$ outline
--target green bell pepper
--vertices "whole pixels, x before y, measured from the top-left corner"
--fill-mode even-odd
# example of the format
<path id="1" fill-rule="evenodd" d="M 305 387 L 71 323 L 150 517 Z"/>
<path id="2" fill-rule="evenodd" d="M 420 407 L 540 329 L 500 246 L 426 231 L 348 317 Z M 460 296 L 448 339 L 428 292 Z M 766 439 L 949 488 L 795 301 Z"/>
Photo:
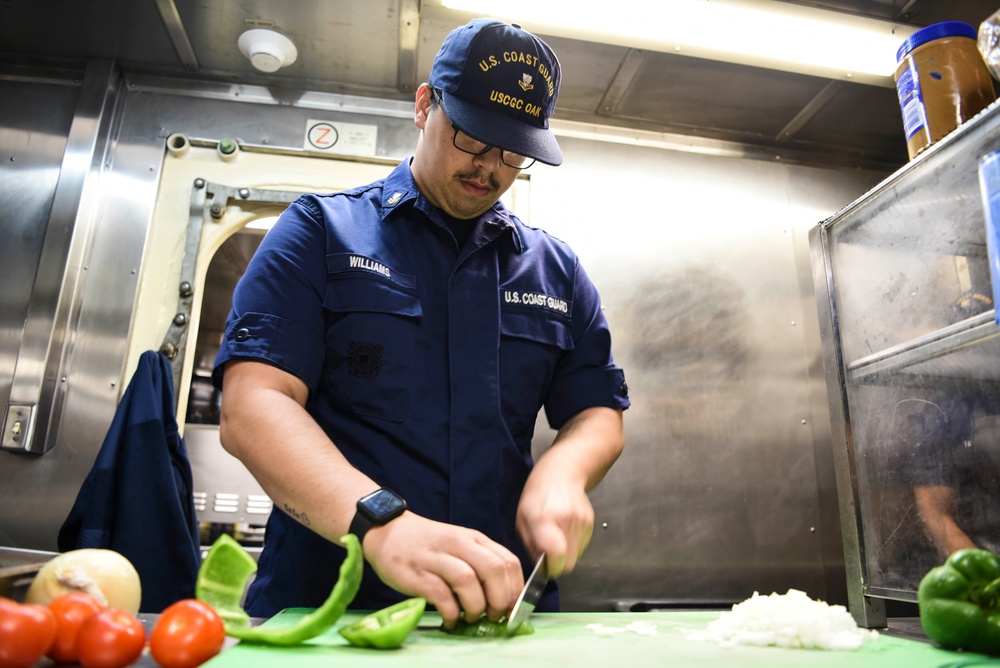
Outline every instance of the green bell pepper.
<path id="1" fill-rule="evenodd" d="M 341 628 L 338 632 L 352 645 L 359 647 L 368 647 L 382 649 L 399 648 L 419 623 L 426 607 L 426 599 L 418 597 L 408 599 L 365 616 L 353 623 Z"/>
<path id="2" fill-rule="evenodd" d="M 441 626 L 441 630 L 451 635 L 463 637 L 478 638 L 507 638 L 507 620 L 496 622 L 490 620 L 484 615 L 479 620 L 472 622 L 467 622 L 464 618 L 460 618 L 456 626 L 450 629 Z M 514 631 L 513 636 L 527 635 L 534 633 L 534 629 L 528 620 Z"/>
<path id="3" fill-rule="evenodd" d="M 324 633 L 338 621 L 360 588 L 363 568 L 363 555 L 360 543 L 355 534 L 347 534 L 341 540 L 348 553 L 340 568 L 338 580 L 327 599 L 321 606 L 292 625 L 283 627 L 250 626 L 248 616 L 239 604 L 247 580 L 256 569 L 256 564 L 235 540 L 224 534 L 212 546 L 202 563 L 196 585 L 196 598 L 212 605 L 224 620 L 226 634 L 246 642 L 285 646 L 298 644 Z"/>
<path id="4" fill-rule="evenodd" d="M 928 637 L 947 649 L 959 649 L 1000 656 L 1000 557 L 986 550 L 974 549 L 961 549 L 950 555 L 944 564 L 930 570 L 921 580 L 918 590 L 918 599 L 921 624 Z"/>

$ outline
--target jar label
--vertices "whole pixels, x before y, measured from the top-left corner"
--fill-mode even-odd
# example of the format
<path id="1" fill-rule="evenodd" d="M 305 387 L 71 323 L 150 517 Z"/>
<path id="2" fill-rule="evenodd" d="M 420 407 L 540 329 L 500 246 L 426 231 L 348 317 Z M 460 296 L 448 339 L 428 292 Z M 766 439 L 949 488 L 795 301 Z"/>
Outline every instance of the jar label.
<path id="1" fill-rule="evenodd" d="M 911 64 L 901 72 L 896 83 L 897 92 L 903 120 L 905 135 L 908 141 L 916 133 L 927 125 L 926 111 L 918 77 L 918 73 L 915 64 Z"/>

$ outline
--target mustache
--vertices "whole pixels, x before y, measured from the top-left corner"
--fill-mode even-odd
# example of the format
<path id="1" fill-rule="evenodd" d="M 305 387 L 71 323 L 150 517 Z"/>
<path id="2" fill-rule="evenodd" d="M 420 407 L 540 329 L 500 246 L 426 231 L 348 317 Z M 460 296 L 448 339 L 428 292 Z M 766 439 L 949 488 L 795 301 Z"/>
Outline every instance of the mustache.
<path id="1" fill-rule="evenodd" d="M 469 172 L 460 172 L 455 175 L 455 179 L 474 181 L 480 183 L 486 182 L 494 190 L 498 190 L 501 186 L 493 175 L 483 172 L 483 170 L 476 170 Z"/>

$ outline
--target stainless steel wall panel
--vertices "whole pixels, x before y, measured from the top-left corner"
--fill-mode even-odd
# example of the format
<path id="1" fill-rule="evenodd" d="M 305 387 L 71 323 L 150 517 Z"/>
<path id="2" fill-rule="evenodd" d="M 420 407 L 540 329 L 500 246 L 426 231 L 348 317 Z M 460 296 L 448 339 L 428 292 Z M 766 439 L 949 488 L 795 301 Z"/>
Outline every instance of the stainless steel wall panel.
<path id="1" fill-rule="evenodd" d="M 79 90 L 77 86 L 0 79 L 0 99 L 18 101 L 0 105 L 0 230 L 2 234 L 0 245 L 0 405 L 6 405 L 23 332 L 33 281 L 41 251 L 54 192 Z M 38 113 L 40 109 L 50 110 L 45 116 Z"/>
<path id="2" fill-rule="evenodd" d="M 74 249 L 63 265 L 74 287 L 60 298 L 60 308 L 67 309 L 52 340 L 64 342 L 60 365 L 45 377 L 54 387 L 44 397 L 54 405 L 56 418 L 47 437 L 54 447 L 41 457 L 0 453 L 0 484 L 9 503 L 0 517 L 0 542 L 9 545 L 37 545 L 41 549 L 55 549 L 56 532 L 65 517 L 95 457 L 113 415 L 122 387 L 122 371 L 135 294 L 135 286 L 163 151 L 162 142 L 152 135 L 142 142 L 121 142 L 119 135 L 121 112 L 114 85 L 117 76 L 106 68 L 102 93 L 96 92 L 103 85 L 90 80 L 103 108 L 103 126 L 79 195 L 80 203 L 71 212 Z M 35 122 L 48 116 L 49 104 L 28 109 Z M 76 114 L 81 123 L 95 124 L 94 114 Z M 48 206 L 55 211 L 55 188 L 48 192 Z M 3 354 L 4 363 L 17 358 L 18 349 Z M 68 146 L 69 126 L 62 130 L 62 146 Z M 71 158 L 61 153 L 60 160 L 64 163 Z M 67 114 L 73 119 L 72 105 Z"/>
<path id="3" fill-rule="evenodd" d="M 799 588 L 816 595 L 842 601 L 842 552 L 830 456 L 817 448 L 830 447 L 824 387 L 816 378 L 820 357 L 816 324 L 804 331 L 802 322 L 816 319 L 805 237 L 806 230 L 873 182 L 874 175 L 828 174 L 780 165 L 564 140 L 564 166 L 532 173 L 532 222 L 571 242 L 599 289 L 612 330 L 616 359 L 624 366 L 634 406 L 625 414 L 627 446 L 624 455 L 593 494 L 598 520 L 590 550 L 577 570 L 563 581 L 564 602 L 576 609 L 608 606 L 608 592 L 616 592 L 615 605 L 642 607 L 732 603 L 753 594 Z M 542 447 L 551 436 L 544 428 L 535 443 Z"/>
<path id="4" fill-rule="evenodd" d="M 94 190 L 103 167 L 109 124 L 107 111 L 117 76 L 110 61 L 92 61 L 86 69 L 59 174 L 29 302 L 3 426 L 3 446 L 8 449 L 39 454 L 49 449 L 55 441 L 49 438 L 49 427 L 58 424 L 59 399 L 63 396 L 55 379 L 60 373 L 69 341 L 66 335 L 70 333 L 80 273 L 80 263 L 96 213 L 97 197 Z M 26 425 L 15 430 L 14 425 Z M 20 418 L 22 410 L 27 416 Z"/>
<path id="5" fill-rule="evenodd" d="M 55 549 L 56 532 L 69 510 L 84 479 L 92 465 L 115 412 L 119 398 L 129 380 L 124 368 L 136 297 L 136 290 L 164 149 L 163 139 L 133 124 L 143 119 L 127 119 L 126 98 L 113 96 L 114 118 L 108 152 L 102 163 L 103 172 L 93 194 L 98 199 L 96 216 L 79 270 L 86 276 L 77 298 L 77 314 L 71 323 L 72 348 L 58 380 L 63 399 L 54 449 L 42 456 L 47 477 L 31 486 L 16 480 L 25 498 L 37 497 L 40 488 L 45 490 L 47 502 L 42 515 L 18 527 L 18 544 L 38 545 L 40 549 Z"/>
<path id="6" fill-rule="evenodd" d="M 809 230 L 799 229 L 794 232 L 794 254 L 797 262 L 802 318 L 801 323 L 805 355 L 806 377 L 801 389 L 808 395 L 808 411 L 811 418 L 807 426 L 811 436 L 815 461 L 816 494 L 819 502 L 816 532 L 820 547 L 821 572 L 826 595 L 830 600 L 847 601 L 849 591 L 845 579 L 845 556 L 843 548 L 842 523 L 839 505 L 832 501 L 838 498 L 836 476 L 836 461 L 833 448 L 833 426 L 830 418 L 827 379 L 822 361 L 822 339 L 818 320 L 806 315 L 816 308 L 816 299 L 812 277 L 811 253 L 809 243 Z"/>
<path id="7" fill-rule="evenodd" d="M 0 302 L 0 405 L 7 405 L 33 287 L 62 164 L 80 94 L 80 73 L 52 73 L 19 70 L 14 78 L 0 75 L 0 167 Z M 0 452 L 0 497 L 4 502 L 0 517 L 0 545 L 13 546 L 36 544 L 54 548 L 55 540 L 43 538 L 62 522 L 65 512 L 60 503 L 49 504 L 76 492 L 62 489 L 60 480 L 72 475 L 73 466 L 61 457 L 39 457 Z"/>
<path id="8" fill-rule="evenodd" d="M 329 120 L 377 125 L 376 158 L 396 160 L 412 153 L 416 135 L 413 119 L 413 104 L 343 95 L 271 89 L 256 86 L 207 84 L 171 81 L 145 77 L 130 77 L 126 79 L 129 90 L 137 94 L 129 99 L 129 118 L 141 119 L 135 130 L 146 133 L 153 131 L 163 139 L 177 131 L 193 138 L 213 139 L 233 138 L 262 149 L 272 147 L 285 151 L 303 150 L 305 126 L 308 119 L 317 117 Z"/>

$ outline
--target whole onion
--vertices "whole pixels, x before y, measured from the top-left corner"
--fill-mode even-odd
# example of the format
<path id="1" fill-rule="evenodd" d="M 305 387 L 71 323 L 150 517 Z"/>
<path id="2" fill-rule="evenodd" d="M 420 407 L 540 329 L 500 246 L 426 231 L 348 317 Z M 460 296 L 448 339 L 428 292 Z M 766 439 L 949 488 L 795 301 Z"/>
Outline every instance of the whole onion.
<path id="1" fill-rule="evenodd" d="M 93 596 L 106 605 L 137 614 L 141 600 L 141 584 L 139 576 L 131 562 L 118 552 L 105 549 L 84 548 L 63 553 L 50 560 L 37 573 L 25 595 L 25 602 L 45 605 L 62 594 L 81 590 Z"/>

